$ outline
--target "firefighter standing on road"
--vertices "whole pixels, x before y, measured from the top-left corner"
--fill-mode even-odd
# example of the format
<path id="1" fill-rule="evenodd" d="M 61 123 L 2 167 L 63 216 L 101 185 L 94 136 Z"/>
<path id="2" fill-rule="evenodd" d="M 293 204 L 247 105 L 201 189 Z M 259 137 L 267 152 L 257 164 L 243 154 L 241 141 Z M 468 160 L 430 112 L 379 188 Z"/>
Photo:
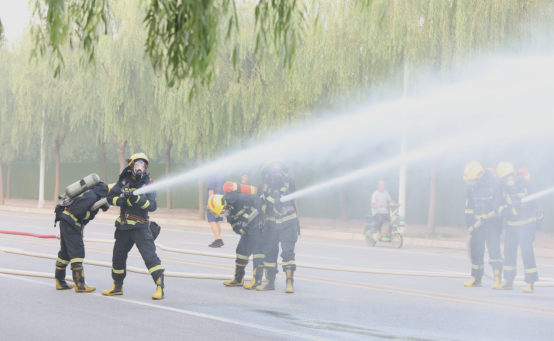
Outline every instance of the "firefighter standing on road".
<path id="1" fill-rule="evenodd" d="M 151 183 L 149 176 L 146 172 L 149 162 L 145 154 L 137 153 L 127 160 L 128 165 L 120 175 L 119 180 L 109 193 L 108 202 L 112 205 L 120 207 L 120 216 L 116 221 L 115 241 L 112 262 L 112 276 L 114 283 L 110 289 L 102 291 L 103 296 L 123 295 L 123 282 L 126 275 L 126 261 L 131 248 L 136 245 L 157 287 L 152 299 L 160 300 L 164 298 L 164 270 L 156 253 L 156 247 L 154 243 L 154 236 L 151 231 L 148 213 L 157 209 L 156 192 L 152 191 L 141 195 L 134 195 L 133 191 Z"/>
<path id="2" fill-rule="evenodd" d="M 292 193 L 296 190 L 295 185 L 295 181 L 286 174 L 285 169 L 280 160 L 273 160 L 266 163 L 262 169 L 262 183 L 257 189 L 262 192 L 264 201 L 262 208 L 265 218 L 263 234 L 263 247 L 265 255 L 264 268 L 265 266 L 267 281 L 256 289 L 260 291 L 275 290 L 275 277 L 278 272 L 277 267 L 277 259 L 279 251 L 279 242 L 283 251 L 281 252 L 283 270 L 286 274 L 286 293 L 294 293 L 293 281 L 293 274 L 296 269 L 295 258 L 295 245 L 297 241 L 299 232 L 299 223 L 294 202 L 294 200 L 281 202 L 281 197 Z"/>
<path id="3" fill-rule="evenodd" d="M 95 288 L 86 284 L 84 276 L 83 263 L 85 255 L 85 250 L 83 240 L 83 230 L 87 223 L 94 219 L 100 208 L 90 211 L 91 207 L 99 200 L 108 195 L 108 186 L 104 183 L 100 182 L 92 188 L 74 199 L 70 205 L 65 207 L 60 205 L 56 207 L 56 221 L 60 220 L 60 242 L 61 246 L 56 263 L 55 277 L 57 290 L 72 289 L 74 286 L 76 292 L 93 292 Z M 65 280 L 67 264 L 71 264 L 72 275 L 75 285 L 68 285 Z M 105 212 L 109 207 L 105 205 L 101 207 Z"/>
<path id="4" fill-rule="evenodd" d="M 484 265 L 485 243 L 487 247 L 489 255 L 489 263 L 493 269 L 495 280 L 492 289 L 499 289 L 501 286 L 501 280 L 503 265 L 503 261 L 500 246 L 500 239 L 502 232 L 502 219 L 497 217 L 488 217 L 489 213 L 495 211 L 496 205 L 501 198 L 502 194 L 502 187 L 500 182 L 493 173 L 485 169 L 477 162 L 471 162 L 465 167 L 463 180 L 464 179 L 466 183 L 466 203 L 465 214 L 466 222 L 471 238 L 470 246 L 472 259 L 472 280 L 463 284 L 467 287 L 481 287 L 484 270 Z M 481 225 L 477 227 L 476 224 L 479 221 Z"/>
<path id="5" fill-rule="evenodd" d="M 233 231 L 241 236 L 236 249 L 236 265 L 234 278 L 230 281 L 223 282 L 227 286 L 242 286 L 246 289 L 251 290 L 257 288 L 261 283 L 263 272 L 263 262 L 265 257 L 262 248 L 262 232 L 261 207 L 262 201 L 259 195 L 255 194 L 243 194 L 235 190 L 222 195 L 212 195 L 208 201 L 208 209 L 217 217 L 221 215 L 226 216 L 229 223 L 231 224 Z M 252 254 L 253 254 L 254 277 L 251 283 L 244 285 L 244 281 L 245 269 Z"/>
<path id="6" fill-rule="evenodd" d="M 501 204 L 498 208 L 498 214 L 506 218 L 506 229 L 504 254 L 505 258 L 504 265 L 504 271 L 505 281 L 499 289 L 502 290 L 513 290 L 513 283 L 516 276 L 517 268 L 516 269 L 517 262 L 518 244 L 520 245 L 521 253 L 524 267 L 526 287 L 522 291 L 526 293 L 534 293 L 534 282 L 538 281 L 538 274 L 534 255 L 533 246 L 537 221 L 534 202 L 522 203 L 522 199 L 534 193 L 530 182 L 517 174 L 513 165 L 507 162 L 501 162 L 497 168 L 498 177 L 502 180 L 503 190 L 503 200 Z"/>

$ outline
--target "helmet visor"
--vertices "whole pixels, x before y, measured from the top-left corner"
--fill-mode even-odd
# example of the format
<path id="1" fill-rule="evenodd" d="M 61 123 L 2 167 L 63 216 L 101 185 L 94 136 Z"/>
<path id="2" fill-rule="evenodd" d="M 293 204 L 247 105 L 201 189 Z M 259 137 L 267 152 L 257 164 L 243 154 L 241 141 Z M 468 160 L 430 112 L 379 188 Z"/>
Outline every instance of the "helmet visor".
<path id="1" fill-rule="evenodd" d="M 138 160 L 133 163 L 133 169 L 132 171 L 135 176 L 144 174 L 146 170 L 146 162 L 142 160 Z"/>

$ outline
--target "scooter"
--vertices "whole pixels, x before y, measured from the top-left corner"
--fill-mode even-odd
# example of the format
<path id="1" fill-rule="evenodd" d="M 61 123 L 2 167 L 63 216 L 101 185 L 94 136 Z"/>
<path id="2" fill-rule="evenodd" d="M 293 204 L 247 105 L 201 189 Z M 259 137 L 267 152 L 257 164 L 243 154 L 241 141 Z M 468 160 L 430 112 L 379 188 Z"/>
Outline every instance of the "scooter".
<path id="1" fill-rule="evenodd" d="M 371 247 L 375 246 L 378 240 L 380 242 L 391 243 L 393 247 L 398 249 L 402 247 L 403 243 L 402 233 L 404 235 L 406 226 L 404 216 L 401 216 L 398 212 L 399 205 L 397 204 L 389 203 L 387 207 L 389 214 L 389 221 L 384 222 L 381 228 L 380 238 L 378 238 L 376 226 L 372 216 L 368 215 L 365 217 L 366 225 L 364 229 L 364 235 L 366 238 L 366 244 Z"/>

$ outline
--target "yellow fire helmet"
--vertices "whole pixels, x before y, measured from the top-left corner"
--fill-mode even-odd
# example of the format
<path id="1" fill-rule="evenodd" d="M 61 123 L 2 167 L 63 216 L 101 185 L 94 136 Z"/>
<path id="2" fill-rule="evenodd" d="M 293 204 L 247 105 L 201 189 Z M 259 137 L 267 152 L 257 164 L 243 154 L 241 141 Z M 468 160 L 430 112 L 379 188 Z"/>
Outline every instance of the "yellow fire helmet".
<path id="1" fill-rule="evenodd" d="M 128 166 L 131 166 L 133 162 L 137 160 L 137 159 L 141 159 L 145 161 L 147 165 L 148 168 L 149 164 L 149 161 L 147 157 L 144 153 L 140 152 L 141 153 L 136 153 L 131 156 L 131 158 L 127 159 Z"/>
<path id="2" fill-rule="evenodd" d="M 223 198 L 223 195 L 216 194 L 209 197 L 208 202 L 208 209 L 213 213 L 215 217 L 218 217 L 221 213 L 222 212 L 225 205 Z"/>
<path id="3" fill-rule="evenodd" d="M 500 162 L 497 168 L 496 173 L 497 171 L 497 176 L 501 179 L 504 177 L 513 173 L 515 173 L 515 169 L 513 165 L 511 163 L 507 162 Z"/>
<path id="4" fill-rule="evenodd" d="M 471 162 L 466 166 L 464 170 L 464 174 L 463 178 L 464 180 L 477 179 L 482 177 L 485 171 L 483 167 L 479 162 L 475 161 Z"/>
<path id="5" fill-rule="evenodd" d="M 113 184 L 108 184 L 108 194 L 110 192 L 112 188 L 117 184 L 115 183 L 111 183 Z"/>

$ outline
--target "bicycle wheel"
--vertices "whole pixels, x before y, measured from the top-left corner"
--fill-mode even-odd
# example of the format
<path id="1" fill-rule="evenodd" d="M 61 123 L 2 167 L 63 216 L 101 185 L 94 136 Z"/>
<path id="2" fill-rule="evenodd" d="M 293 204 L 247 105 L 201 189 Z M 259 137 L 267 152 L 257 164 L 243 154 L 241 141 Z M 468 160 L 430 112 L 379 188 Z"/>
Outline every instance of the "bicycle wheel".
<path id="1" fill-rule="evenodd" d="M 392 244 L 394 248 L 398 249 L 402 247 L 403 245 L 403 239 L 402 235 L 398 233 L 394 233 L 392 237 Z"/>

